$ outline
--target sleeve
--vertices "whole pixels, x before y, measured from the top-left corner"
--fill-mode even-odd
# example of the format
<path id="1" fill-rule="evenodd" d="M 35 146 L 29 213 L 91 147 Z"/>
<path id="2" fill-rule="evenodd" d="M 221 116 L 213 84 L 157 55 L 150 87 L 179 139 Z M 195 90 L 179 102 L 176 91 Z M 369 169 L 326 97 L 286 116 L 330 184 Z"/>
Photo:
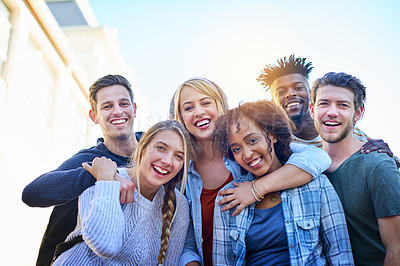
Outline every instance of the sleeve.
<path id="1" fill-rule="evenodd" d="M 229 216 L 233 213 L 229 211 L 222 212 L 221 207 L 216 203 L 223 197 L 218 195 L 215 201 L 214 209 L 213 234 L 213 253 L 212 255 L 213 265 L 233 265 L 235 264 L 234 260 L 235 256 L 234 256 L 232 244 L 229 232 L 230 230 L 229 224 L 230 218 Z"/>
<path id="2" fill-rule="evenodd" d="M 199 256 L 196 244 L 194 231 L 193 222 L 191 218 L 191 213 L 189 216 L 189 221 L 190 219 L 188 226 L 183 251 L 179 261 L 179 266 L 183 266 L 190 262 L 195 261 L 199 262 L 201 265 L 201 257 Z"/>
<path id="3" fill-rule="evenodd" d="M 341 202 L 329 180 L 322 174 L 319 178 L 322 180 L 321 205 L 321 212 L 320 235 L 323 242 L 323 248 L 329 265 L 354 265 L 353 257 L 344 211 Z"/>
<path id="4" fill-rule="evenodd" d="M 124 217 L 119 200 L 119 195 L 120 183 L 116 181 L 97 181 L 95 186 L 85 190 L 79 198 L 79 211 L 82 227 L 82 236 L 87 245 L 99 256 L 104 257 L 111 257 L 116 255 L 119 251 L 122 245 L 123 236 L 125 224 Z"/>
<path id="5" fill-rule="evenodd" d="M 315 147 L 311 145 L 307 145 L 295 143 L 291 143 L 290 146 L 293 152 L 293 154 L 288 158 L 287 164 L 291 164 L 299 168 L 313 176 L 313 180 L 326 170 L 328 169 L 331 163 L 331 160 L 329 156 L 326 152 L 319 148 Z"/>
<path id="6" fill-rule="evenodd" d="M 168 243 L 168 247 L 164 264 L 167 265 L 178 265 L 184 246 L 185 242 L 186 235 L 190 219 L 189 212 L 189 208 L 188 203 L 185 197 L 183 196 L 176 212 L 174 220 L 172 226 L 170 239 Z M 175 197 L 179 198 L 179 194 Z"/>
<path id="7" fill-rule="evenodd" d="M 31 207 L 46 207 L 63 204 L 78 197 L 84 190 L 93 185 L 96 181 L 94 177 L 81 166 L 82 162 L 91 162 L 95 156 L 94 155 L 88 156 L 76 155 L 66 161 L 59 167 L 55 170 L 44 174 L 34 180 L 24 188 L 22 195 L 22 201 Z"/>
<path id="8" fill-rule="evenodd" d="M 371 197 L 374 207 L 376 219 L 384 218 L 389 216 L 400 215 L 400 173 L 398 169 L 392 159 L 386 154 L 381 154 L 377 153 L 375 159 L 382 161 L 372 171 L 369 185 L 371 193 Z M 385 158 L 382 160 L 381 158 Z"/>

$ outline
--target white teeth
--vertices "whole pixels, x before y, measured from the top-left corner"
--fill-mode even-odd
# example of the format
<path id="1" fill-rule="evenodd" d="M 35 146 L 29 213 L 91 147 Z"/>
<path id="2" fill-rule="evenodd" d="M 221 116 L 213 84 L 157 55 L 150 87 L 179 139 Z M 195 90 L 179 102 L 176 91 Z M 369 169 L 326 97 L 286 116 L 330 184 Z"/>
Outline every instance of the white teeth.
<path id="1" fill-rule="evenodd" d="M 339 125 L 339 123 L 335 122 L 325 122 L 326 125 L 335 126 L 335 125 Z"/>
<path id="2" fill-rule="evenodd" d="M 262 159 L 260 156 L 259 158 L 255 160 L 250 163 L 249 162 L 249 166 L 253 167 L 254 166 L 258 164 L 261 160 Z"/>
<path id="3" fill-rule="evenodd" d="M 126 122 L 125 121 L 125 119 L 118 119 L 120 120 L 115 120 L 110 123 L 114 124 L 118 124 Z"/>
<path id="4" fill-rule="evenodd" d="M 289 104 L 286 106 L 289 107 L 300 105 L 300 103 L 298 102 L 294 102 Z"/>
<path id="5" fill-rule="evenodd" d="M 211 121 L 207 120 L 203 120 L 199 122 L 195 125 L 198 127 L 200 127 L 204 125 L 209 123 Z"/>
<path id="6" fill-rule="evenodd" d="M 166 170 L 164 170 L 156 166 L 153 166 L 156 170 L 162 174 L 166 174 L 169 172 Z"/>

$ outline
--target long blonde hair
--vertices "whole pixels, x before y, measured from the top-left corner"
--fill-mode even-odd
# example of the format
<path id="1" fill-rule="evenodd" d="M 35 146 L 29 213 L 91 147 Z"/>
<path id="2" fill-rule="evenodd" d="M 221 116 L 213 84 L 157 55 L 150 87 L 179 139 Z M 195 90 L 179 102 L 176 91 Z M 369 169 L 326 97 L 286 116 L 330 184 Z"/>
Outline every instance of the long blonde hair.
<path id="1" fill-rule="evenodd" d="M 139 175 L 140 167 L 145 149 L 157 133 L 167 130 L 170 130 L 175 132 L 182 138 L 184 150 L 184 155 L 183 166 L 176 176 L 164 185 L 165 194 L 164 197 L 164 203 L 162 207 L 162 218 L 163 224 L 161 236 L 161 243 L 159 256 L 158 258 L 159 264 L 163 264 L 167 250 L 171 227 L 176 214 L 175 208 L 178 210 L 181 199 L 186 187 L 188 164 L 190 159 L 189 155 L 190 139 L 189 135 L 185 128 L 176 120 L 166 120 L 157 123 L 151 127 L 142 137 L 135 152 L 131 158 L 131 162 L 134 169 L 134 176 L 137 180 L 138 191 L 140 192 Z M 180 184 L 180 196 L 175 207 L 176 199 L 174 189 L 179 182 Z"/>
<path id="2" fill-rule="evenodd" d="M 187 128 L 183 120 L 180 110 L 179 106 L 180 106 L 179 100 L 181 92 L 184 86 L 189 86 L 195 89 L 201 93 L 209 97 L 214 100 L 217 106 L 218 114 L 221 115 L 227 110 L 229 109 L 227 97 L 223 91 L 218 85 L 211 81 L 207 79 L 199 77 L 195 77 L 188 80 L 179 85 L 177 89 L 174 94 L 170 104 L 170 110 L 169 115 L 170 119 L 174 119 L 178 121 Z M 194 161 L 202 156 L 203 152 L 195 137 L 189 133 L 191 141 L 191 152 L 190 150 L 192 160 Z"/>

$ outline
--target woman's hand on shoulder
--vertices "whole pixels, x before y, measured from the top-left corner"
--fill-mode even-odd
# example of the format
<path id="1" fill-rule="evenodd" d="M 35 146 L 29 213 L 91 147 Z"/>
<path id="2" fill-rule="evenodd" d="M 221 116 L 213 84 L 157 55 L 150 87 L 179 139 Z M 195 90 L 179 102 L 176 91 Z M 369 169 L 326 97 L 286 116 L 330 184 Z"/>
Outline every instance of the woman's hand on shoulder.
<path id="1" fill-rule="evenodd" d="M 90 173 L 95 177 L 97 181 L 113 181 L 115 180 L 115 176 L 117 172 L 117 164 L 113 161 L 112 160 L 105 157 L 101 157 L 101 158 L 97 157 L 92 161 L 92 165 L 90 167 L 90 165 L 86 163 L 82 163 L 82 165 L 86 171 Z"/>
<path id="2" fill-rule="evenodd" d="M 220 205 L 227 204 L 220 211 L 226 211 L 236 206 L 237 206 L 236 210 L 233 213 L 234 216 L 238 215 L 244 208 L 252 204 L 256 201 L 251 191 L 251 181 L 244 181 L 246 182 L 238 183 L 234 182 L 235 188 L 227 189 L 220 192 L 219 195 L 224 195 L 226 196 L 217 203 Z"/>

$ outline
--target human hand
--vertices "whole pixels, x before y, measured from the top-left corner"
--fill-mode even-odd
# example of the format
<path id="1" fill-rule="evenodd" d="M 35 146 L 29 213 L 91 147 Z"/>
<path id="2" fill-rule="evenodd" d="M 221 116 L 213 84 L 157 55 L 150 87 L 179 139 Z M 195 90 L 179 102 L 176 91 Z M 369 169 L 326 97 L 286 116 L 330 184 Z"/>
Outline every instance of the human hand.
<path id="1" fill-rule="evenodd" d="M 115 180 L 120 182 L 120 203 L 122 204 L 126 203 L 130 203 L 134 202 L 134 193 L 135 185 L 132 181 L 132 180 L 126 178 L 117 173 L 115 176 Z"/>
<path id="2" fill-rule="evenodd" d="M 226 196 L 217 203 L 220 205 L 227 203 L 220 211 L 225 211 L 237 206 L 236 210 L 234 211 L 233 216 L 237 215 L 246 207 L 256 202 L 256 200 L 251 191 L 251 181 L 244 181 L 246 182 L 239 183 L 233 182 L 235 188 L 227 189 L 220 192 L 219 195 L 224 195 Z"/>
<path id="3" fill-rule="evenodd" d="M 387 143 L 386 143 L 381 139 L 371 139 L 361 147 L 360 152 L 363 153 L 368 153 L 373 151 L 377 151 L 381 153 L 385 153 L 389 155 L 391 157 L 393 157 L 393 154 L 389 147 Z"/>
<path id="4" fill-rule="evenodd" d="M 114 178 L 117 172 L 117 166 L 115 162 L 105 157 L 96 157 L 92 162 L 92 163 L 91 167 L 90 165 L 86 163 L 82 163 L 83 168 L 95 177 L 97 181 L 112 181 L 116 180 Z"/>

